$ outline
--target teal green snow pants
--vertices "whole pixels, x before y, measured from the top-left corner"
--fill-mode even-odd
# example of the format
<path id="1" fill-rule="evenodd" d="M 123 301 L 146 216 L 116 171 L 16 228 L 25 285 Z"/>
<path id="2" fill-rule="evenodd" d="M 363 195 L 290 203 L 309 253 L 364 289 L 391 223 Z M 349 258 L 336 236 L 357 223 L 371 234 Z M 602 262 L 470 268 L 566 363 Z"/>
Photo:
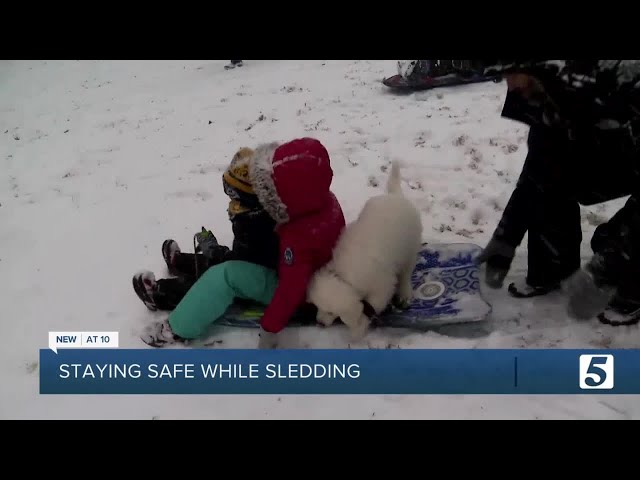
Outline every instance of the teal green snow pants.
<path id="1" fill-rule="evenodd" d="M 266 267 L 242 261 L 227 261 L 210 268 L 200 277 L 170 315 L 168 320 L 174 334 L 184 339 L 195 339 L 206 333 L 207 329 L 226 312 L 236 298 L 254 301 L 267 306 L 273 297 L 278 283 L 277 272 Z"/>

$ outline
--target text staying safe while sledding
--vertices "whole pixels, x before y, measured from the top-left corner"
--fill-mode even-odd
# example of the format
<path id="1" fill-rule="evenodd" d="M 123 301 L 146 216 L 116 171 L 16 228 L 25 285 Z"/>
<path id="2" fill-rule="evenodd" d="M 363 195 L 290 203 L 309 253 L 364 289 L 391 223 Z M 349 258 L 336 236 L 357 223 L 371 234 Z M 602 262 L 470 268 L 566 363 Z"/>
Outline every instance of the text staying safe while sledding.
<path id="1" fill-rule="evenodd" d="M 267 364 L 263 366 L 256 364 L 193 364 L 189 363 L 161 364 L 150 364 L 143 368 L 140 364 L 60 364 L 59 369 L 59 377 L 63 379 L 112 379 L 127 378 L 138 379 L 143 377 L 151 379 L 197 379 L 261 379 L 356 379 L 360 377 L 360 366 L 356 364 Z"/>

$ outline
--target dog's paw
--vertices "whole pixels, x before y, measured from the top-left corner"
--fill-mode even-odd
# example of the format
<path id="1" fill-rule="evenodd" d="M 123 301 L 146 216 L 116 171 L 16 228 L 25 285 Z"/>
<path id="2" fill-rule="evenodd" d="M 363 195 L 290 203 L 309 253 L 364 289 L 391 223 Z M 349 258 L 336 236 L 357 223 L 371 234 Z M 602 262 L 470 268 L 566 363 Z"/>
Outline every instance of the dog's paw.
<path id="1" fill-rule="evenodd" d="M 369 320 L 366 316 L 362 315 L 356 324 L 350 325 L 350 330 L 352 341 L 357 342 L 363 340 L 366 336 L 368 332 L 369 328 Z"/>
<path id="2" fill-rule="evenodd" d="M 329 327 L 333 325 L 336 319 L 333 315 L 323 312 L 318 312 L 317 316 L 316 317 L 316 321 L 321 325 L 325 327 Z"/>
<path id="3" fill-rule="evenodd" d="M 393 302 L 392 301 L 393 306 L 401 310 L 405 310 L 409 309 L 413 300 L 412 296 L 401 296 L 399 295 L 394 297 Z"/>

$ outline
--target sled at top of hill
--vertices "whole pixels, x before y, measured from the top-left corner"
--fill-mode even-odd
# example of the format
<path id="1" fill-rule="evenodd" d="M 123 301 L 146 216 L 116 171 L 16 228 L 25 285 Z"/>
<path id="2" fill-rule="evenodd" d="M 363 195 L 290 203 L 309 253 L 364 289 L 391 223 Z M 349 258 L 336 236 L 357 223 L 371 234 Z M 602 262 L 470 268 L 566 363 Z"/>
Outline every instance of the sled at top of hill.
<path id="1" fill-rule="evenodd" d="M 382 83 L 393 90 L 413 91 L 455 86 L 486 82 L 501 82 L 501 77 L 485 75 L 482 71 L 475 69 L 472 61 L 464 60 L 412 60 L 408 61 L 397 61 L 398 74 L 384 79 Z"/>

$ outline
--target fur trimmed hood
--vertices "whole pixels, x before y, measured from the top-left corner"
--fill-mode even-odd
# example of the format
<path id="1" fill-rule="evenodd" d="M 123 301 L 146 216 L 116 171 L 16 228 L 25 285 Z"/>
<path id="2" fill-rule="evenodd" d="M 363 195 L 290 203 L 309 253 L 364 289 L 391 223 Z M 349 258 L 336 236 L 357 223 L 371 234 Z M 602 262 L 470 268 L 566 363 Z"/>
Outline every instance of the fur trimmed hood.
<path id="1" fill-rule="evenodd" d="M 312 138 L 301 138 L 282 144 L 274 142 L 260 145 L 255 150 L 249 164 L 249 176 L 252 182 L 254 191 L 263 207 L 278 224 L 284 224 L 306 215 L 319 211 L 329 203 L 332 195 L 330 189 L 333 176 L 328 150 L 317 140 Z"/>

